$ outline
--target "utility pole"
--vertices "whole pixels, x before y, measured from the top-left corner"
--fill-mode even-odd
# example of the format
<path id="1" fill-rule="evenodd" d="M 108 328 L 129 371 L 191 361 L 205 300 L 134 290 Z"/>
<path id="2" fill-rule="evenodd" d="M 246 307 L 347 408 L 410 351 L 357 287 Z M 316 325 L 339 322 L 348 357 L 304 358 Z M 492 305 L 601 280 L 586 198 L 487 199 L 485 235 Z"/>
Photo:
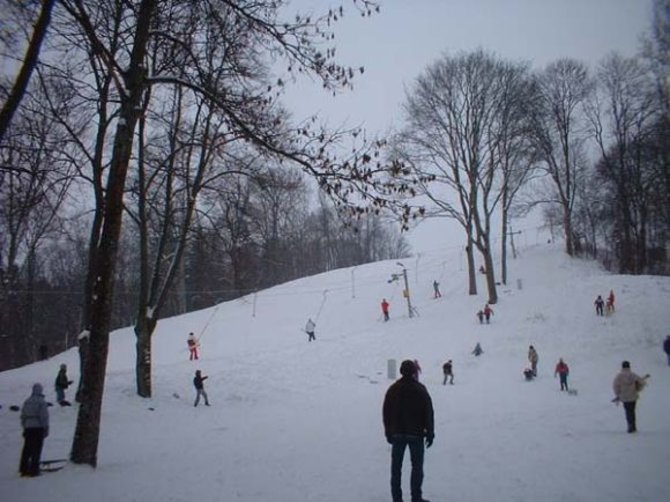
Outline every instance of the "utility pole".
<path id="1" fill-rule="evenodd" d="M 514 235 L 521 234 L 522 232 L 521 230 L 517 231 L 516 232 L 512 231 L 512 227 L 510 223 L 510 232 L 507 234 L 510 235 L 512 252 L 513 252 L 513 259 L 517 259 L 516 247 L 515 249 L 514 239 Z"/>
<path id="2" fill-rule="evenodd" d="M 405 285 L 404 294 L 407 301 L 409 318 L 413 318 L 413 311 L 411 303 L 409 286 L 408 283 L 408 278 L 407 271 L 403 264 L 397 261 L 397 265 L 401 266 L 403 269 L 404 287 Z"/>

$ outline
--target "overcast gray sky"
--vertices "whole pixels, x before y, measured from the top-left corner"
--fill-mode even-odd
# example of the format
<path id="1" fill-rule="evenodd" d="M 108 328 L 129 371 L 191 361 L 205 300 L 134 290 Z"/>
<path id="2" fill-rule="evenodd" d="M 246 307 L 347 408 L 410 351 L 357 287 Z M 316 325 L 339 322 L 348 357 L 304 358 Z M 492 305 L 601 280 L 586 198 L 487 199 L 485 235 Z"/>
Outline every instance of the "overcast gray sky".
<path id="1" fill-rule="evenodd" d="M 350 126 L 361 125 L 373 133 L 383 132 L 400 121 L 404 90 L 422 70 L 444 52 L 455 53 L 481 47 L 505 58 L 529 62 L 536 70 L 561 57 L 574 57 L 595 68 L 600 60 L 613 50 L 630 57 L 638 51 L 640 35 L 649 29 L 652 0 L 380 0 L 381 13 L 363 19 L 356 13 L 349 0 L 343 0 L 346 16 L 335 25 L 338 62 L 354 67 L 365 66 L 365 73 L 356 77 L 353 90 L 333 98 L 316 84 L 307 85 L 303 82 L 287 92 L 285 102 L 297 119 L 318 112 L 334 126 L 345 123 Z M 456 245 L 449 232 L 435 229 L 445 227 L 444 219 L 435 224 L 422 225 L 410 237 L 416 251 Z M 289 9 L 318 14 L 339 3 L 326 1 L 294 0 Z"/>

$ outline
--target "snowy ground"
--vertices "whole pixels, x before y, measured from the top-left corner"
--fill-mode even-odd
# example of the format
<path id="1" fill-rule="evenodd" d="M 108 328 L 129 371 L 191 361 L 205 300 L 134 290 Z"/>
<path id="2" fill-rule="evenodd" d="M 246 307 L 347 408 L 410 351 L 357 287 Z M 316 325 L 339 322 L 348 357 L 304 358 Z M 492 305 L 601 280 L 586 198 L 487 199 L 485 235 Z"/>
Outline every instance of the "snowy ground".
<path id="1" fill-rule="evenodd" d="M 60 363 L 68 363 L 70 377 L 78 378 L 77 352 L 73 350 L 43 362 L 0 374 L 0 494 L 5 502 L 128 502 L 226 501 L 265 502 L 389 502 L 390 446 L 384 441 L 380 407 L 388 385 L 387 360 L 418 359 L 435 406 L 436 440 L 426 455 L 424 496 L 433 502 L 444 501 L 670 501 L 670 370 L 660 345 L 670 330 L 670 277 L 621 276 L 604 273 L 593 263 L 567 259 L 558 247 L 543 245 L 522 250 L 520 258 L 510 263 L 510 286 L 502 286 L 491 325 L 479 325 L 474 314 L 486 301 L 482 280 L 478 297 L 467 296 L 466 279 L 459 252 L 427 253 L 404 261 L 420 317 L 409 319 L 399 283 L 386 280 L 402 269 L 393 261 L 339 270 L 286 284 L 210 309 L 160 322 L 154 341 L 154 399 L 142 400 L 134 394 L 134 338 L 130 328 L 112 334 L 97 470 L 75 464 L 35 479 L 19 478 L 17 471 L 22 440 L 18 414 L 7 407 L 23 403 L 35 381 L 44 383 L 48 400 L 55 400 L 52 385 Z M 623 409 L 611 403 L 611 384 L 623 358 L 631 361 L 633 371 L 652 376 L 638 404 L 638 434 L 626 434 Z M 62 458 L 69 454 L 77 411 L 76 405 L 71 408 L 50 407 L 52 425 L 42 458 Z M 203 371 L 212 406 L 193 407 L 192 377 L 196 368 Z M 579 391 L 575 397 L 561 392 L 552 370 L 560 356 L 571 366 L 570 385 Z M 596 294 L 607 295 L 612 288 L 617 296 L 617 312 L 608 318 L 595 317 L 593 303 Z M 540 354 L 539 379 L 529 383 L 522 379 L 529 344 L 533 344 Z M 189 330 L 202 335 L 202 360 L 190 363 L 185 342 Z M 455 386 L 442 386 L 441 364 L 447 359 L 454 360 Z M 316 342 L 308 343 L 302 328 L 309 315 L 317 321 Z M 391 302 L 391 322 L 382 323 L 379 304 L 384 296 Z M 432 300 L 432 280 L 441 282 L 443 298 Z M 478 340 L 486 353 L 477 359 L 469 353 Z M 404 465 L 403 486 L 408 499 L 408 457 Z"/>

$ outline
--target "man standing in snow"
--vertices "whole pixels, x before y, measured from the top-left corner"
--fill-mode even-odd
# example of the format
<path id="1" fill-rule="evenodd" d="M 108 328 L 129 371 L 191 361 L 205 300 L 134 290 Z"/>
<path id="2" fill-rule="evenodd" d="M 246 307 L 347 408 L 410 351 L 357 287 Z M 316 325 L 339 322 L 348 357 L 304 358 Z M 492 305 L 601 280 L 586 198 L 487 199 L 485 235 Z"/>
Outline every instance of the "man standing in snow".
<path id="1" fill-rule="evenodd" d="M 628 433 L 636 433 L 636 402 L 639 396 L 639 392 L 643 389 L 646 384 L 646 379 L 650 376 L 641 377 L 631 371 L 629 361 L 622 361 L 622 368 L 613 381 L 613 390 L 615 395 L 614 402 L 622 402 L 624 407 L 626 419 L 628 427 Z"/>
<path id="2" fill-rule="evenodd" d="M 568 365 L 564 362 L 562 358 L 559 358 L 559 361 L 556 366 L 555 371 L 555 377 L 558 375 L 560 379 L 560 390 L 563 391 L 563 390 L 568 391 L 567 378 L 569 374 L 569 369 Z"/>
<path id="3" fill-rule="evenodd" d="M 452 386 L 453 384 L 453 367 L 452 360 L 448 360 L 443 366 L 443 375 L 444 373 L 443 385 L 446 385 L 448 379 L 450 380 L 449 382 Z"/>
<path id="4" fill-rule="evenodd" d="M 44 440 L 48 435 L 49 431 L 49 419 L 48 408 L 43 393 L 43 386 L 36 382 L 33 386 L 31 395 L 24 403 L 21 410 L 21 423 L 24 430 L 23 434 L 24 442 L 20 463 L 20 472 L 21 476 L 39 476 L 40 459 Z"/>
<path id="5" fill-rule="evenodd" d="M 603 311 L 604 301 L 601 296 L 602 295 L 598 295 L 594 303 L 596 309 L 596 313 L 599 317 L 604 315 Z"/>
<path id="6" fill-rule="evenodd" d="M 315 332 L 314 334 L 315 327 L 315 323 L 311 320 L 313 319 L 309 318 L 306 324 L 305 331 L 308 335 L 308 341 L 316 340 L 315 339 Z"/>
<path id="7" fill-rule="evenodd" d="M 401 476 L 404 453 L 407 446 L 409 446 L 412 467 L 410 476 L 411 498 L 412 502 L 427 502 L 422 496 L 423 469 L 424 457 L 424 437 L 426 449 L 432 445 L 434 438 L 434 415 L 431 397 L 423 384 L 416 380 L 416 368 L 412 360 L 404 360 L 400 367 L 401 378 L 392 384 L 387 391 L 383 405 L 383 422 L 387 441 L 392 445 L 391 484 L 392 502 L 402 502 Z"/>
<path id="8" fill-rule="evenodd" d="M 61 364 L 60 368 L 55 381 L 55 389 L 57 398 L 57 402 L 62 406 L 70 406 L 70 402 L 65 399 L 65 390 L 74 382 L 68 379 L 67 372 L 67 368 L 66 364 Z"/>
<path id="9" fill-rule="evenodd" d="M 384 319 L 384 321 L 388 321 L 390 319 L 389 314 L 389 304 L 385 298 L 384 298 L 381 303 L 381 308 L 383 313 Z"/>
<path id="10" fill-rule="evenodd" d="M 204 389 L 204 382 L 209 376 L 202 376 L 200 370 L 196 370 L 194 379 L 193 380 L 194 386 L 196 390 L 196 398 L 194 403 L 194 407 L 198 406 L 201 395 L 204 398 L 206 406 L 210 406 L 207 394 Z"/>

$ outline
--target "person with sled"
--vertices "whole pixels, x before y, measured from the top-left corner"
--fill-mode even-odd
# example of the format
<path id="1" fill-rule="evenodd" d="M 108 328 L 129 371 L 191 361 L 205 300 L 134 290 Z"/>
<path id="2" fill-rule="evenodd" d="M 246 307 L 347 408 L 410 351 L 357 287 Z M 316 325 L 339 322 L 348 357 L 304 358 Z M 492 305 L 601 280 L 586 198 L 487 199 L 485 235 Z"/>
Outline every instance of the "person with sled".
<path id="1" fill-rule="evenodd" d="M 62 406 L 70 406 L 70 404 L 65 398 L 65 390 L 74 382 L 68 379 L 67 372 L 67 368 L 66 364 L 61 364 L 60 368 L 55 381 L 55 390 L 58 403 Z"/>
<path id="2" fill-rule="evenodd" d="M 615 296 L 613 292 L 613 290 L 610 290 L 609 296 L 608 296 L 606 304 L 606 310 L 608 314 L 614 313 L 615 309 L 614 304 L 615 300 Z"/>
<path id="3" fill-rule="evenodd" d="M 529 348 L 528 355 L 528 359 L 531 364 L 531 369 L 533 373 L 534 376 L 537 376 L 537 366 L 539 359 L 539 357 L 537 352 L 533 346 L 534 345 L 530 345 Z"/>
<path id="4" fill-rule="evenodd" d="M 392 384 L 387 391 L 383 404 L 383 420 L 384 432 L 388 443 L 392 445 L 391 462 L 391 492 L 393 502 L 402 502 L 401 476 L 403 459 L 406 448 L 410 449 L 411 471 L 410 479 L 411 497 L 412 502 L 429 502 L 423 499 L 422 492 L 424 453 L 424 437 L 425 439 L 425 448 L 430 448 L 434 440 L 434 412 L 431 398 L 425 386 L 415 379 L 416 368 L 412 360 L 404 360 L 400 367 L 401 378 Z"/>
<path id="5" fill-rule="evenodd" d="M 531 368 L 525 368 L 523 372 L 526 381 L 530 381 L 533 380 L 534 376 L 535 376 Z"/>
<path id="6" fill-rule="evenodd" d="M 384 298 L 381 303 L 381 307 L 385 322 L 389 320 L 390 318 L 389 313 L 389 309 L 390 305 L 385 298 Z"/>
<path id="7" fill-rule="evenodd" d="M 480 324 L 483 324 L 484 316 L 484 312 L 481 310 L 479 310 L 476 315 L 479 320 Z"/>
<path id="8" fill-rule="evenodd" d="M 201 371 L 196 369 L 194 380 L 193 378 L 193 383 L 196 390 L 196 398 L 194 403 L 194 407 L 197 407 L 201 396 L 204 398 L 205 404 L 206 406 L 210 406 L 207 394 L 204 389 L 204 382 L 209 376 L 202 376 Z"/>
<path id="9" fill-rule="evenodd" d="M 193 332 L 190 332 L 187 339 L 187 345 L 189 349 L 190 357 L 189 355 L 189 360 L 198 360 L 199 358 L 198 351 L 199 343 L 195 336 Z"/>
<path id="10" fill-rule="evenodd" d="M 594 303 L 596 309 L 596 313 L 599 317 L 604 315 L 603 310 L 604 305 L 604 301 L 601 296 L 602 295 L 598 295 Z"/>
<path id="11" fill-rule="evenodd" d="M 617 403 L 622 402 L 623 403 L 628 429 L 628 433 L 633 433 L 637 432 L 636 425 L 636 402 L 639 397 L 639 392 L 645 387 L 649 374 L 642 377 L 631 371 L 629 361 L 622 361 L 621 370 L 616 376 L 613 382 L 613 389 L 615 396 L 613 402 Z"/>
<path id="12" fill-rule="evenodd" d="M 478 341 L 473 351 L 472 352 L 475 356 L 479 356 L 479 355 L 483 354 L 483 350 L 479 342 Z"/>
<path id="13" fill-rule="evenodd" d="M 23 476 L 33 477 L 39 475 L 40 471 L 40 462 L 44 439 L 49 435 L 49 418 L 48 407 L 43 394 L 43 386 L 36 382 L 33 386 L 31 395 L 23 404 L 20 417 L 23 430 L 24 444 L 21 455 L 19 473 Z"/>
<path id="14" fill-rule="evenodd" d="M 490 322 L 490 318 L 494 313 L 489 304 L 487 303 L 484 308 L 483 313 L 487 324 L 491 323 Z"/>
<path id="15" fill-rule="evenodd" d="M 436 299 L 441 297 L 442 296 L 439 288 L 439 284 L 435 279 L 433 283 L 434 294 L 434 298 Z"/>
<path id="16" fill-rule="evenodd" d="M 443 375 L 444 373 L 443 385 L 446 385 L 448 379 L 451 385 L 453 385 L 453 365 L 452 360 L 449 360 L 443 364 Z"/>
<path id="17" fill-rule="evenodd" d="M 307 322 L 305 327 L 305 331 L 308 335 L 308 341 L 315 341 L 315 324 L 310 317 Z"/>
<path id="18" fill-rule="evenodd" d="M 567 378 L 569 374 L 569 369 L 568 365 L 564 362 L 562 358 L 559 358 L 559 362 L 557 364 L 555 368 L 555 377 L 559 375 L 560 383 L 560 390 L 563 391 L 563 390 L 568 391 L 568 387 Z"/>
<path id="19" fill-rule="evenodd" d="M 665 340 L 663 344 L 663 349 L 666 354 L 668 361 L 668 365 L 670 365 L 670 335 L 668 335 Z"/>

